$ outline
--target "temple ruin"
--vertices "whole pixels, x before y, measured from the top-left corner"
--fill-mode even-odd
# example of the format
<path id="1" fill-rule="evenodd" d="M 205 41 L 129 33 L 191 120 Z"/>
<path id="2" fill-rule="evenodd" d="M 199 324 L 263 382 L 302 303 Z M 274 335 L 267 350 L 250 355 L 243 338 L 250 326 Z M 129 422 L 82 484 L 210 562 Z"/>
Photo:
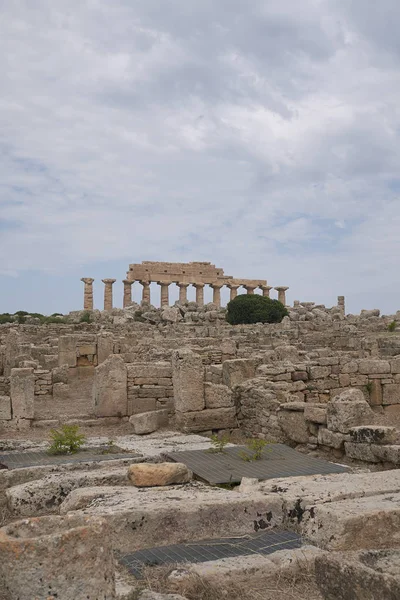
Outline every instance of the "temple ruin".
<path id="1" fill-rule="evenodd" d="M 126 279 L 123 280 L 124 289 L 123 298 L 123 308 L 129 306 L 132 302 L 132 285 L 137 281 L 142 287 L 142 303 L 151 304 L 150 283 L 157 283 L 160 287 L 160 306 L 169 306 L 169 287 L 172 283 L 179 287 L 179 303 L 187 302 L 187 290 L 190 285 L 196 289 L 196 303 L 200 306 L 204 306 L 204 289 L 207 284 L 213 291 L 213 302 L 217 307 L 221 307 L 221 290 L 225 285 L 230 291 L 230 300 L 234 299 L 237 295 L 239 288 L 243 287 L 248 294 L 254 294 L 255 290 L 260 289 L 263 296 L 269 297 L 272 287 L 268 285 L 266 280 L 258 279 L 241 279 L 225 275 L 223 270 L 208 262 L 175 263 L 146 261 L 136 264 L 130 264 Z M 88 278 L 81 278 L 85 285 L 84 290 L 84 310 L 93 310 L 93 285 L 94 279 Z M 113 292 L 112 287 L 116 279 L 103 279 L 104 287 L 104 310 L 111 310 L 113 306 Z M 273 288 L 278 292 L 278 300 L 286 306 L 286 291 L 290 288 L 283 286 Z"/>

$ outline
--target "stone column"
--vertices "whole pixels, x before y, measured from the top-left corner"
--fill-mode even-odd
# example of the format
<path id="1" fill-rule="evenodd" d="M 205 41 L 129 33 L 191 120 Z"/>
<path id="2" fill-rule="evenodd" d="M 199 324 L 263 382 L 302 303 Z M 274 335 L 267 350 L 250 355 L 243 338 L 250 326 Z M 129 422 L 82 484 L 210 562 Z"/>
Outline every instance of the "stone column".
<path id="1" fill-rule="evenodd" d="M 104 293 L 104 310 L 107 311 L 111 311 L 113 307 L 113 298 L 112 285 L 115 283 L 116 279 L 105 279 L 101 281 L 105 284 Z"/>
<path id="2" fill-rule="evenodd" d="M 179 291 L 179 304 L 183 304 L 187 302 L 187 289 L 189 284 L 183 283 L 178 283 Z"/>
<path id="3" fill-rule="evenodd" d="M 203 306 L 204 304 L 204 288 L 205 284 L 199 283 L 195 283 L 194 286 L 196 290 L 196 302 L 199 306 Z"/>
<path id="4" fill-rule="evenodd" d="M 233 285 L 231 284 L 227 286 L 230 290 L 230 301 L 237 297 L 237 291 L 240 286 L 236 285 Z"/>
<path id="5" fill-rule="evenodd" d="M 279 286 L 274 288 L 274 289 L 278 291 L 278 301 L 282 303 L 285 307 L 286 305 L 286 292 L 289 288 L 290 287 Z"/>
<path id="6" fill-rule="evenodd" d="M 220 295 L 221 288 L 224 286 L 221 284 L 211 284 L 211 288 L 213 289 L 213 303 L 217 305 L 218 308 L 221 307 L 221 293 Z"/>
<path id="7" fill-rule="evenodd" d="M 158 282 L 161 288 L 161 307 L 165 306 L 169 306 L 169 285 L 171 285 L 167 282 Z"/>
<path id="8" fill-rule="evenodd" d="M 244 286 L 246 290 L 248 295 L 254 295 L 254 291 L 256 286 L 252 286 L 246 285 L 248 286 Z"/>
<path id="9" fill-rule="evenodd" d="M 270 296 L 270 290 L 273 289 L 272 286 L 260 286 L 260 288 L 262 291 L 262 295 L 269 298 Z"/>
<path id="10" fill-rule="evenodd" d="M 142 293 L 142 303 L 152 304 L 151 303 L 150 285 L 150 281 L 140 281 L 139 283 L 143 286 Z"/>
<path id="11" fill-rule="evenodd" d="M 81 278 L 81 281 L 84 282 L 84 310 L 93 310 L 93 289 L 92 285 L 95 279 L 91 278 Z"/>
<path id="12" fill-rule="evenodd" d="M 125 308 L 131 305 L 132 301 L 131 289 L 134 282 L 126 279 L 123 280 L 124 288 L 123 303 L 123 307 Z"/>
<path id="13" fill-rule="evenodd" d="M 343 315 L 345 315 L 345 297 L 343 296 L 338 296 L 338 306 L 340 309 Z"/>

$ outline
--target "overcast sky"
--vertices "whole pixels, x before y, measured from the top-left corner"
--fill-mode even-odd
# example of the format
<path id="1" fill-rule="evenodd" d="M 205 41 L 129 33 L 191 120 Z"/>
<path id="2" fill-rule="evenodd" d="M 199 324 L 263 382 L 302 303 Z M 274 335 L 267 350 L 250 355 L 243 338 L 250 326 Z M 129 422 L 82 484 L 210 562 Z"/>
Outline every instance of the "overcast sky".
<path id="1" fill-rule="evenodd" d="M 378 306 L 386 314 L 400 309 L 400 35 L 400 4 L 398 0 L 73 0 L 0 0 L 0 312 L 22 310 L 50 313 L 81 309 L 83 300 L 82 276 L 95 277 L 95 305 L 102 308 L 102 278 L 115 277 L 115 305 L 122 305 L 122 282 L 130 263 L 144 260 L 175 261 L 209 260 L 235 277 L 267 279 L 270 286 L 289 285 L 288 298 L 335 305 L 337 295 L 346 295 L 348 313 Z M 133 295 L 139 300 L 139 285 Z"/>

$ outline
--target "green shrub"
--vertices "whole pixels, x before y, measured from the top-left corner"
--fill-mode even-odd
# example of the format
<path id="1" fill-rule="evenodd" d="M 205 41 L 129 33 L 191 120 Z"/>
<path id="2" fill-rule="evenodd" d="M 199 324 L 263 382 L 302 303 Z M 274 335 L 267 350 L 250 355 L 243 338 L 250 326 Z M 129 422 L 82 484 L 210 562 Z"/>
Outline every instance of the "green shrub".
<path id="1" fill-rule="evenodd" d="M 67 323 L 67 319 L 63 317 L 55 317 L 51 316 L 46 318 L 45 318 L 43 322 L 47 324 L 54 324 Z"/>
<path id="2" fill-rule="evenodd" d="M 5 313 L 0 315 L 0 324 L 3 324 L 15 322 L 15 318 L 11 315 L 9 313 Z"/>
<path id="3" fill-rule="evenodd" d="M 397 326 L 397 322 L 396 321 L 392 321 L 388 326 L 388 330 L 389 332 L 393 332 L 395 331 Z"/>
<path id="4" fill-rule="evenodd" d="M 81 317 L 80 320 L 81 323 L 91 323 L 92 319 L 91 320 L 91 315 L 89 311 L 85 311 Z"/>
<path id="5" fill-rule="evenodd" d="M 214 446 L 208 450 L 209 452 L 214 453 L 223 453 L 224 451 L 225 446 L 229 443 L 229 436 L 225 435 L 221 437 L 215 434 L 214 433 L 211 437 L 211 444 Z"/>
<path id="6" fill-rule="evenodd" d="M 284 316 L 288 315 L 287 309 L 281 302 L 256 294 L 241 294 L 227 304 L 226 321 L 232 325 L 240 324 L 265 323 L 280 323 Z"/>
<path id="7" fill-rule="evenodd" d="M 261 439 L 257 438 L 253 438 L 248 441 L 246 445 L 249 450 L 252 454 L 249 454 L 244 451 L 240 452 L 240 457 L 247 462 L 258 460 L 262 459 L 262 454 L 263 450 L 269 443 L 268 441 Z"/>
<path id="8" fill-rule="evenodd" d="M 48 451 L 52 454 L 69 454 L 78 452 L 85 441 L 85 436 L 79 433 L 79 425 L 63 425 L 60 430 L 55 429 L 51 430 L 51 435 L 52 443 Z"/>

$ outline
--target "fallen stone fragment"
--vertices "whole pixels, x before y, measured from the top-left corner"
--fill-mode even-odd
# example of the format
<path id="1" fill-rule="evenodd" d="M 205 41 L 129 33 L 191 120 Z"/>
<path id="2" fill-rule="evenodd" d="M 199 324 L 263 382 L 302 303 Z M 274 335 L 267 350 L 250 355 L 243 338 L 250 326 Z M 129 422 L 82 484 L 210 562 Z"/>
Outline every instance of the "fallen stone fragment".
<path id="1" fill-rule="evenodd" d="M 128 419 L 130 423 L 133 427 L 134 433 L 138 435 L 142 435 L 152 433 L 159 429 L 162 426 L 168 423 L 168 410 L 158 410 L 154 411 L 146 412 L 133 415 Z"/>
<path id="2" fill-rule="evenodd" d="M 131 483 L 137 487 L 147 487 L 164 486 L 188 483 L 193 478 L 193 474 L 183 463 L 139 463 L 131 465 L 128 469 L 128 477 Z"/>

